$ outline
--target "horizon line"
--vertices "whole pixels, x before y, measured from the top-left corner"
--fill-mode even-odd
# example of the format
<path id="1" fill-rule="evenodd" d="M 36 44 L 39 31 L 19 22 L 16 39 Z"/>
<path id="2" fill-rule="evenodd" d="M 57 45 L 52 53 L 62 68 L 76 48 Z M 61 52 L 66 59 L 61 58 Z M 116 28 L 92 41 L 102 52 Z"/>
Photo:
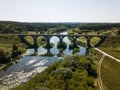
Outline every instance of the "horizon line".
<path id="1" fill-rule="evenodd" d="M 96 21 L 97 22 L 92 21 L 94 22 L 88 22 L 90 21 L 86 22 L 82 22 L 84 21 L 79 22 L 73 21 L 39 21 L 41 22 L 37 21 L 22 21 L 10 20 L 0 20 L 0 22 L 13 22 L 24 23 L 120 23 L 120 22 L 114 22 L 110 21 L 112 22 L 107 21 L 105 22 L 106 21 L 101 22 L 100 20 L 100 22 Z"/>

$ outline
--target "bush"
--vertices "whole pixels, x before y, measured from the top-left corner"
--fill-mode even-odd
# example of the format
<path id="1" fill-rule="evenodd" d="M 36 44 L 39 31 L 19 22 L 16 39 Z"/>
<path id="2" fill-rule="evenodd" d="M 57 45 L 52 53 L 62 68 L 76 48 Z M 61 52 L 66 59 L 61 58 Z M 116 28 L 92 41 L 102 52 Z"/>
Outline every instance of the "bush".
<path id="1" fill-rule="evenodd" d="M 118 35 L 120 35 L 120 28 L 118 31 Z"/>
<path id="2" fill-rule="evenodd" d="M 13 45 L 12 50 L 12 57 L 16 57 L 20 55 L 27 50 L 24 48 L 20 48 L 16 45 Z"/>
<path id="3" fill-rule="evenodd" d="M 12 55 L 13 54 L 9 51 L 5 51 L 2 49 L 0 49 L 0 64 L 9 62 Z"/>
<path id="4" fill-rule="evenodd" d="M 55 71 L 54 70 L 54 74 L 53 72 L 52 74 L 55 79 L 60 79 L 64 81 L 71 78 L 72 76 L 72 70 L 69 68 L 61 68 Z"/>
<path id="5" fill-rule="evenodd" d="M 39 90 L 43 89 L 44 90 L 44 89 L 49 90 L 94 90 L 95 88 L 94 83 L 94 79 L 97 78 L 93 76 L 95 75 L 90 73 L 94 70 L 96 70 L 95 69 L 94 65 L 90 62 L 88 58 L 84 57 L 80 57 L 76 55 L 68 57 L 67 57 L 63 60 L 56 62 L 52 65 L 47 68 L 46 70 L 39 74 L 38 74 L 32 79 L 28 82 L 19 86 L 16 87 L 11 90 L 35 90 L 35 89 Z M 92 68 L 93 70 L 91 70 Z M 95 72 L 96 74 L 96 71 Z"/>

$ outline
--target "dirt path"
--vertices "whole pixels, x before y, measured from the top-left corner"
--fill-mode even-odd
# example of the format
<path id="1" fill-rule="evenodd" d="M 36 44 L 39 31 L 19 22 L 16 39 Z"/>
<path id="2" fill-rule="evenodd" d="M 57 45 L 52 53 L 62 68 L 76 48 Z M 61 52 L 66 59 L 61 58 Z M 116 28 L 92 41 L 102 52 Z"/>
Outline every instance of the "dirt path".
<path id="1" fill-rule="evenodd" d="M 98 78 L 98 83 L 100 90 L 104 90 L 104 89 L 101 77 L 101 72 L 100 71 L 102 63 L 105 57 L 105 55 L 103 54 L 100 60 L 99 60 L 97 69 L 99 77 Z"/>
<path id="2" fill-rule="evenodd" d="M 102 63 L 105 58 L 105 56 L 106 56 L 118 62 L 120 62 L 120 60 L 108 54 L 101 50 L 97 48 L 93 48 L 103 54 L 101 58 L 98 63 L 98 67 L 97 70 L 99 75 L 98 82 L 98 83 L 100 90 L 104 90 L 104 89 L 101 77 L 101 72 L 100 71 Z"/>
<path id="3" fill-rule="evenodd" d="M 118 62 L 120 62 L 120 60 L 108 54 L 101 50 L 97 48 L 93 48 L 98 51 L 104 55 Z"/>

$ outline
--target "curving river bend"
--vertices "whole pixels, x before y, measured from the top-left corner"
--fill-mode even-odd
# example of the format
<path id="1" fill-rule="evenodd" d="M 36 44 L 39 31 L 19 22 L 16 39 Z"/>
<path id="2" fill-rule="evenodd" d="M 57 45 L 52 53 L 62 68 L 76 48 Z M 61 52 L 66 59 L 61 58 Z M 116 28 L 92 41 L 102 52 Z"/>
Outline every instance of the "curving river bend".
<path id="1" fill-rule="evenodd" d="M 37 73 L 40 73 L 42 71 L 54 62 L 60 60 L 64 58 L 64 56 L 69 55 L 71 55 L 73 50 L 69 50 L 69 45 L 71 44 L 69 39 L 66 36 L 63 40 L 66 44 L 67 42 L 67 47 L 63 52 L 63 56 L 61 57 L 57 57 L 58 53 L 59 55 L 59 50 L 57 48 L 57 44 L 59 41 L 60 40 L 56 37 L 52 37 L 50 40 L 51 43 L 54 43 L 54 47 L 50 49 L 50 53 L 54 55 L 52 56 L 39 56 L 42 54 L 48 53 L 46 52 L 48 51 L 44 48 L 42 46 L 38 48 L 38 53 L 39 55 L 37 56 L 31 56 L 29 55 L 34 53 L 34 49 L 28 49 L 26 53 L 23 56 L 18 62 L 13 62 L 12 65 L 10 65 L 7 69 L 3 70 L 0 71 L 0 90 L 6 90 L 13 87 L 13 86 L 18 85 L 27 81 L 31 78 Z M 81 51 L 76 54 L 80 55 L 85 55 L 86 51 L 86 48 L 79 46 L 80 50 Z M 63 34 L 67 34 L 65 31 L 64 33 L 60 33 Z"/>

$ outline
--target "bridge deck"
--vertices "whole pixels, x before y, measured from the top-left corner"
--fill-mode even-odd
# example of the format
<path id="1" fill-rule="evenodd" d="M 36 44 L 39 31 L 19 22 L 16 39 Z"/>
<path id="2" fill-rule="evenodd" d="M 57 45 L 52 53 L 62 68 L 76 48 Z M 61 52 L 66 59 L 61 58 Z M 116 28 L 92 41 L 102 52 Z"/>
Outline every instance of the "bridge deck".
<path id="1" fill-rule="evenodd" d="M 97 36 L 95 37 L 104 36 L 102 37 L 106 36 L 104 37 L 113 36 L 120 36 L 120 35 L 107 35 L 93 34 L 61 34 L 63 35 L 59 34 L 0 34 L 1 35 L 12 35 L 25 36 L 62 36 L 66 37 L 64 36 L 72 37 L 77 36 L 75 37 L 83 36 L 87 36 L 92 37 L 95 36 L 93 37 Z"/>

